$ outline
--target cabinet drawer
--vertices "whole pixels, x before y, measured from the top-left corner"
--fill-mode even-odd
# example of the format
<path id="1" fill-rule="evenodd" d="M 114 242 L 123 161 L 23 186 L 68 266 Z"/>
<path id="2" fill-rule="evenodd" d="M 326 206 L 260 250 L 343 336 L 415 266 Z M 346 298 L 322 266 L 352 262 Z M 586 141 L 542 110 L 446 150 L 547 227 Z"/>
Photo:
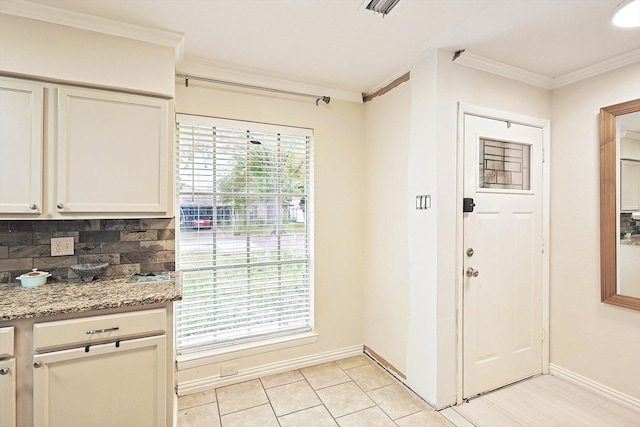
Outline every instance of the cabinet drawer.
<path id="1" fill-rule="evenodd" d="M 162 334 L 166 333 L 166 309 L 160 309 L 110 315 L 98 316 L 34 324 L 34 352 L 44 352 L 57 349 L 91 345 L 99 343 Z"/>
<path id="2" fill-rule="evenodd" d="M 5 327 L 0 329 L 0 358 L 12 357 L 14 353 L 14 327 Z"/>

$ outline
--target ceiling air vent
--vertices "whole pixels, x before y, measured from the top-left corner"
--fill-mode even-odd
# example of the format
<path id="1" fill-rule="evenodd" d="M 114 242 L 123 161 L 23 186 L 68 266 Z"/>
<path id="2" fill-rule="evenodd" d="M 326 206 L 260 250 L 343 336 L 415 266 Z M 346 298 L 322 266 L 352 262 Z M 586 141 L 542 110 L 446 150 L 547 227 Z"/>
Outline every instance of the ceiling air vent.
<path id="1" fill-rule="evenodd" d="M 370 0 L 366 7 L 367 10 L 370 10 L 376 13 L 380 13 L 386 15 L 393 9 L 400 0 Z"/>

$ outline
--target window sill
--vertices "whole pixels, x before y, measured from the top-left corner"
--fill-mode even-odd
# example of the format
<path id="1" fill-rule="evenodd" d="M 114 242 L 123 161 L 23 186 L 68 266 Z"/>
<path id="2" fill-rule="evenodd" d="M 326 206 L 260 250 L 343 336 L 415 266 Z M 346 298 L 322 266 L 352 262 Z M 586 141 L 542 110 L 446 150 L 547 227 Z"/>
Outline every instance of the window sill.
<path id="1" fill-rule="evenodd" d="M 184 370 L 221 362 L 289 348 L 311 344 L 318 341 L 318 335 L 312 332 L 307 332 L 300 334 L 269 339 L 221 348 L 201 351 L 183 355 L 178 355 L 176 359 L 178 371 Z"/>

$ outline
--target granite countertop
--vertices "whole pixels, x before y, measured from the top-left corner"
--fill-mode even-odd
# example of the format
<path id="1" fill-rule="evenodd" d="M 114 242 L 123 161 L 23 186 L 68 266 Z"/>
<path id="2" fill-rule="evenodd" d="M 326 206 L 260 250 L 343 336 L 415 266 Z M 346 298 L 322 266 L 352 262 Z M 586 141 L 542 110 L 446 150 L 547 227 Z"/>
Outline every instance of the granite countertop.
<path id="1" fill-rule="evenodd" d="M 620 243 L 621 245 L 625 245 L 640 246 L 640 234 L 636 234 L 632 235 L 628 238 L 624 238 L 620 239 Z"/>
<path id="2" fill-rule="evenodd" d="M 181 282 L 175 272 L 171 272 L 171 280 L 163 282 L 128 284 L 129 277 L 99 279 L 93 282 L 83 283 L 79 281 L 57 282 L 48 282 L 42 286 L 28 288 L 22 287 L 19 283 L 11 284 L 0 284 L 0 322 L 15 320 L 76 313 L 115 308 L 131 307 L 169 302 L 183 299 Z"/>

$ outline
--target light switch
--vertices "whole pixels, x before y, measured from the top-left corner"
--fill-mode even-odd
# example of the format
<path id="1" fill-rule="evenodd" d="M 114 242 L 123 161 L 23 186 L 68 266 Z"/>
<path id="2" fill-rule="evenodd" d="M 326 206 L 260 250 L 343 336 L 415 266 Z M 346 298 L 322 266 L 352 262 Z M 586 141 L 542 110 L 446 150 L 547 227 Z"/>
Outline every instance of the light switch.
<path id="1" fill-rule="evenodd" d="M 423 210 L 427 209 L 431 207 L 431 196 L 429 195 L 417 195 L 416 198 L 416 209 L 419 210 Z"/>

